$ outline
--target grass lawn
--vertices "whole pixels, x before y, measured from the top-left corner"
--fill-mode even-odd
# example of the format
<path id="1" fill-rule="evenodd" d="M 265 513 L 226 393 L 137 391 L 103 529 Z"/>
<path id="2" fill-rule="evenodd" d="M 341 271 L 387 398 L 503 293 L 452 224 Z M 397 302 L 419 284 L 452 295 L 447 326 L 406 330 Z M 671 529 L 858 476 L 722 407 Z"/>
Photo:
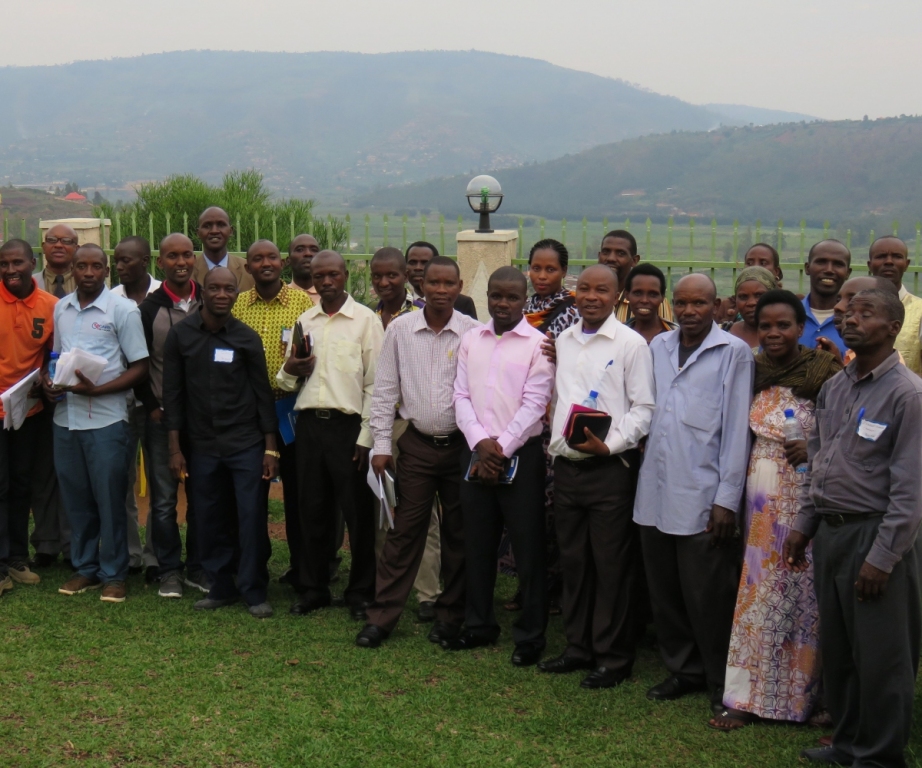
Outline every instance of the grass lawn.
<path id="1" fill-rule="evenodd" d="M 122 605 L 101 604 L 98 591 L 68 598 L 56 593 L 68 574 L 60 567 L 45 571 L 38 587 L 18 586 L 0 600 L 0 627 L 5 643 L 0 658 L 0 765 L 21 768 L 29 766 L 556 766 L 795 766 L 801 748 L 815 745 L 820 732 L 806 727 L 759 726 L 726 736 L 705 727 L 709 709 L 703 694 L 665 705 L 648 702 L 643 694 L 665 674 L 654 651 L 642 649 L 631 681 L 614 690 L 592 692 L 579 689 L 580 674 L 556 677 L 511 667 L 510 614 L 498 609 L 504 632 L 497 648 L 452 655 L 426 641 L 427 628 L 407 613 L 390 641 L 374 652 L 352 645 L 358 627 L 343 608 L 330 608 L 306 618 L 289 617 L 290 589 L 273 581 L 269 597 L 278 612 L 274 618 L 257 622 L 238 606 L 203 615 L 192 611 L 195 596 L 188 592 L 181 602 L 164 600 L 140 576 L 129 579 L 129 599 Z M 564 646 L 560 616 L 551 618 L 548 653 L 556 654 Z M 288 552 L 284 542 L 274 542 L 273 580 L 281 573 Z M 512 595 L 514 581 L 500 576 L 497 602 Z M 912 746 L 922 756 L 922 730 L 917 724 Z"/>

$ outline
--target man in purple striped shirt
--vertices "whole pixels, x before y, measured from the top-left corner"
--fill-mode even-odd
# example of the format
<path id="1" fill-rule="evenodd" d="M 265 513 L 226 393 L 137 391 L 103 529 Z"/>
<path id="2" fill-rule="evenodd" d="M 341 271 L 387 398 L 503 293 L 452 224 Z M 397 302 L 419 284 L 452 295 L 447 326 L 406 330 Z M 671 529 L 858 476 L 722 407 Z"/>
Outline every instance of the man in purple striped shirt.
<path id="1" fill-rule="evenodd" d="M 461 336 L 480 323 L 452 309 L 462 286 L 458 265 L 449 258 L 436 256 L 426 265 L 422 283 L 426 308 L 394 318 L 388 326 L 377 366 L 370 418 L 374 441 L 373 469 L 378 476 L 396 471 L 399 505 L 378 562 L 375 600 L 367 610 L 368 622 L 356 638 L 356 646 L 376 649 L 396 627 L 416 578 L 424 552 L 433 503 L 437 494 L 441 505 L 441 561 L 444 590 L 435 603 L 436 620 L 428 639 L 437 643 L 457 637 L 463 620 L 465 596 L 463 522 L 461 515 L 459 463 L 464 440 L 456 423 L 452 399 Z M 399 457 L 394 468 L 391 440 L 399 404 L 399 416 L 410 424 L 398 441 Z"/>
<path id="2" fill-rule="evenodd" d="M 545 517 L 544 495 L 546 462 L 541 439 L 543 419 L 554 388 L 554 366 L 541 350 L 546 337 L 524 318 L 523 312 L 528 293 L 525 275 L 512 266 L 499 268 L 490 276 L 487 293 L 491 322 L 464 335 L 460 348 L 454 399 L 457 423 L 468 443 L 462 454 L 462 471 L 468 476 L 460 488 L 464 520 L 467 595 L 464 632 L 456 639 L 442 644 L 449 650 L 467 650 L 494 643 L 501 632 L 493 609 L 497 551 L 504 521 L 515 553 L 522 598 L 522 611 L 511 630 L 515 646 L 511 661 L 516 667 L 536 665 L 544 648 L 548 612 L 547 603 Z M 511 461 L 517 461 L 517 470 L 509 483 Z"/>

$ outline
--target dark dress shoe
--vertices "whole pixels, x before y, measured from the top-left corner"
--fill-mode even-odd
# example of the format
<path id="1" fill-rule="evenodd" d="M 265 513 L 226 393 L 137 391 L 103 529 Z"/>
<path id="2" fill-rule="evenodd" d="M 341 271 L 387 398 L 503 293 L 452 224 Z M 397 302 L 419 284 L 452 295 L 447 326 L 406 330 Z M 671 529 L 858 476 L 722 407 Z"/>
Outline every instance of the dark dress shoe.
<path id="1" fill-rule="evenodd" d="M 593 663 L 589 660 L 582 659 L 568 655 L 565 653 L 557 657 L 542 662 L 537 665 L 539 670 L 546 673 L 557 674 L 564 674 L 579 670 L 593 669 Z"/>
<path id="2" fill-rule="evenodd" d="M 345 597 L 342 595 L 335 595 L 331 597 L 331 602 L 330 604 L 334 607 L 344 607 L 346 604 Z"/>
<path id="3" fill-rule="evenodd" d="M 478 635 L 465 631 L 453 639 L 443 641 L 441 644 L 444 649 L 450 651 L 457 651 L 472 650 L 477 648 L 496 644 L 496 637 L 491 638 L 483 635 Z"/>
<path id="4" fill-rule="evenodd" d="M 840 752 L 832 746 L 824 746 L 820 747 L 804 749 L 799 756 L 813 762 L 835 765 L 843 765 L 848 766 L 853 764 L 853 759 Z"/>
<path id="5" fill-rule="evenodd" d="M 388 637 L 389 633 L 375 625 L 367 624 L 357 636 L 355 642 L 356 646 L 371 649 L 379 647 L 384 640 Z"/>
<path id="6" fill-rule="evenodd" d="M 524 645 L 516 647 L 511 656 L 511 662 L 514 666 L 521 667 L 527 667 L 536 665 L 540 660 L 545 647 L 534 645 Z"/>
<path id="7" fill-rule="evenodd" d="M 417 612 L 417 617 L 420 622 L 425 623 L 431 622 L 435 620 L 435 601 L 424 601 L 419 604 Z"/>
<path id="8" fill-rule="evenodd" d="M 147 566 L 145 573 L 145 583 L 151 584 L 160 582 L 159 566 Z"/>
<path id="9" fill-rule="evenodd" d="M 76 570 L 71 559 L 69 558 L 63 558 L 62 563 L 65 567 L 73 572 L 76 572 Z"/>
<path id="10" fill-rule="evenodd" d="M 695 683 L 676 676 L 671 676 L 659 684 L 649 689 L 646 695 L 648 699 L 658 701 L 666 701 L 675 700 L 693 692 L 706 690 L 706 685 L 703 683 Z"/>
<path id="11" fill-rule="evenodd" d="M 329 598 L 325 600 L 317 598 L 302 596 L 297 599 L 292 605 L 289 611 L 290 615 L 303 616 L 322 608 L 331 606 Z"/>
<path id="12" fill-rule="evenodd" d="M 129 566 L 128 571 L 129 575 L 140 575 L 144 570 L 143 566 Z"/>
<path id="13" fill-rule="evenodd" d="M 439 644 L 457 638 L 461 631 L 461 626 L 442 621 L 435 621 L 433 626 L 428 635 L 428 640 L 433 643 Z"/>
<path id="14" fill-rule="evenodd" d="M 367 613 L 367 609 L 371 603 L 364 601 L 354 603 L 349 605 L 349 610 L 351 618 L 356 621 L 367 621 L 368 618 Z"/>
<path id="15" fill-rule="evenodd" d="M 51 567 L 57 560 L 57 555 L 53 555 L 46 553 L 36 553 L 33 558 L 29 560 L 28 564 L 31 569 Z"/>
<path id="16" fill-rule="evenodd" d="M 601 666 L 595 669 L 580 683 L 580 687 L 586 689 L 600 689 L 616 687 L 630 677 L 630 671 L 623 669 L 613 669 Z"/>

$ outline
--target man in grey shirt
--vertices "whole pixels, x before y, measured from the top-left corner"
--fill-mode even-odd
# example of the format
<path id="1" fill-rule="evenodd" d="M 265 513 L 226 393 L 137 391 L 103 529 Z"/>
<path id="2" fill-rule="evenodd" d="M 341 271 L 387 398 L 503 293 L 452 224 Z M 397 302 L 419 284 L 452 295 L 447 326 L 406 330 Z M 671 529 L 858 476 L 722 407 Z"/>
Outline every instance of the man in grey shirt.
<path id="1" fill-rule="evenodd" d="M 856 353 L 855 360 L 823 386 L 817 402 L 817 424 L 808 442 L 810 482 L 803 486 L 800 513 L 784 545 L 784 560 L 797 572 L 807 568 L 807 543 L 814 537 L 813 554 L 827 705 L 836 725 L 832 746 L 804 750 L 802 756 L 815 761 L 848 765 L 905 766 L 904 750 L 909 740 L 922 625 L 920 605 L 917 532 L 922 518 L 922 450 L 919 443 L 919 426 L 922 421 L 922 380 L 899 362 L 893 347 L 904 317 L 903 304 L 891 293 L 877 289 L 858 292 L 847 307 L 842 335 L 846 345 Z"/>

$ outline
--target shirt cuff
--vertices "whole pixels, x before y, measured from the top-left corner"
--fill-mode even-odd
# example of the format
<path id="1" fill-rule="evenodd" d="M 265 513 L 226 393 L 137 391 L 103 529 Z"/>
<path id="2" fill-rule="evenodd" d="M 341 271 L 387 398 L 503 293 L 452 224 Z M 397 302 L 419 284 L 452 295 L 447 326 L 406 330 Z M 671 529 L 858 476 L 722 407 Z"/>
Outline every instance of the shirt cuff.
<path id="1" fill-rule="evenodd" d="M 368 448 L 370 449 L 374 444 L 374 442 L 370 428 L 363 427 L 357 440 L 357 445 Z"/>
<path id="2" fill-rule="evenodd" d="M 889 551 L 878 542 L 880 541 L 875 541 L 865 559 L 867 563 L 887 573 L 891 573 L 895 566 L 902 558 Z"/>
<path id="3" fill-rule="evenodd" d="M 485 439 L 489 439 L 490 435 L 478 424 L 476 424 L 471 426 L 467 432 L 464 432 L 465 437 L 471 450 L 475 451 L 478 443 Z"/>
<path id="4" fill-rule="evenodd" d="M 503 453 L 507 458 L 511 458 L 524 444 L 525 441 L 517 437 L 506 431 L 496 440 L 502 449 Z"/>
<path id="5" fill-rule="evenodd" d="M 820 522 L 818 518 L 812 518 L 800 512 L 795 520 L 793 525 L 793 529 L 803 534 L 811 539 L 815 536 Z"/>
<path id="6" fill-rule="evenodd" d="M 389 432 L 385 438 L 383 432 L 375 432 L 374 447 L 374 451 L 376 455 L 392 455 L 392 436 Z"/>
<path id="7" fill-rule="evenodd" d="M 280 369 L 276 376 L 276 382 L 279 388 L 292 393 L 298 389 L 297 384 L 298 378 L 287 373 L 282 369 Z"/>
<path id="8" fill-rule="evenodd" d="M 740 500 L 742 496 L 742 489 L 727 483 L 720 483 L 718 487 L 717 492 L 713 504 L 737 512 L 739 511 Z"/>
<path id="9" fill-rule="evenodd" d="M 612 456 L 619 454 L 627 450 L 627 444 L 621 435 L 619 431 L 616 430 L 609 438 L 604 441 L 609 450 L 609 454 Z"/>

